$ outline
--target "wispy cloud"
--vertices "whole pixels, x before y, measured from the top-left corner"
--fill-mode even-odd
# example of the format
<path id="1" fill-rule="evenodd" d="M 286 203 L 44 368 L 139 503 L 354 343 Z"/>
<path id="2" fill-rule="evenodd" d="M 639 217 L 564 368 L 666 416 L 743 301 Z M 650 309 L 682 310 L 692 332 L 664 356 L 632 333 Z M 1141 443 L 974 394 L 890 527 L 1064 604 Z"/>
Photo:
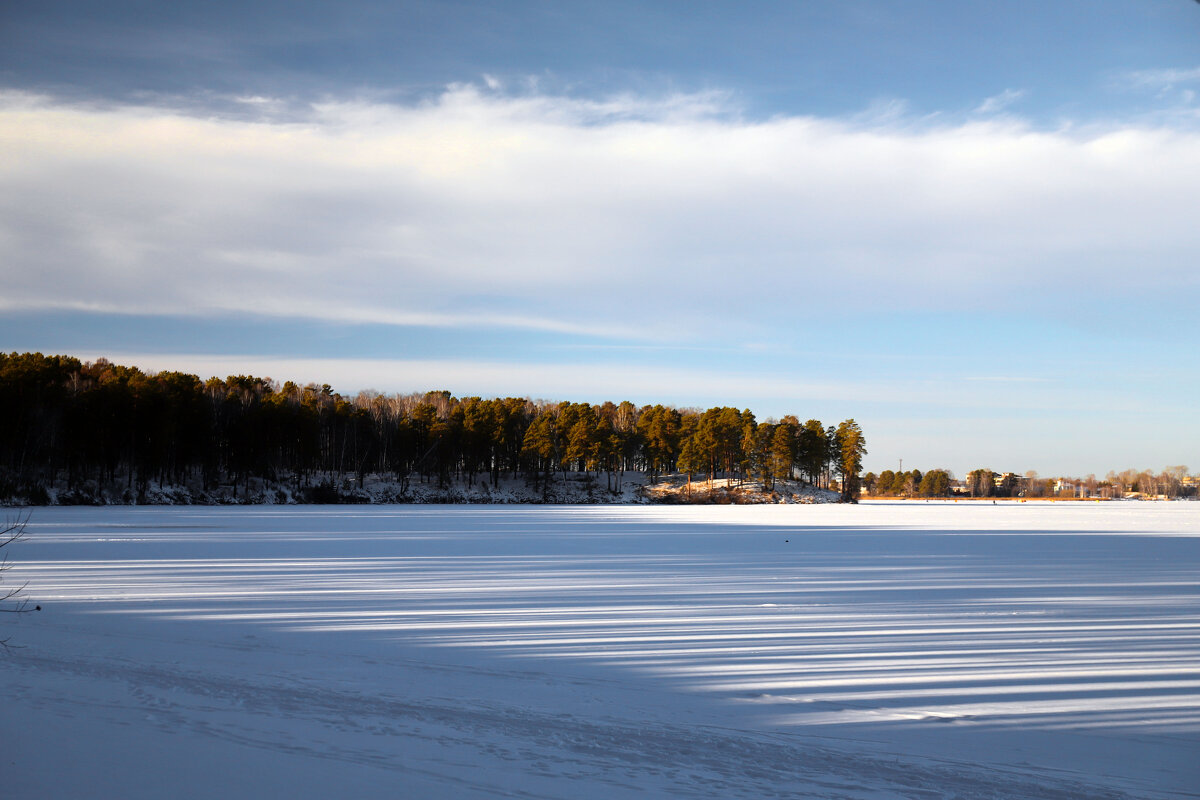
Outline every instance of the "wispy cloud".
<path id="1" fill-rule="evenodd" d="M 1134 71 L 1121 74 L 1115 81 L 1116 88 L 1126 91 L 1151 94 L 1162 107 L 1160 113 L 1170 114 L 1181 121 L 1189 121 L 1193 124 L 1200 119 L 1200 109 L 1196 108 L 1197 94 L 1200 89 L 1200 67 L 1192 68 L 1172 68 Z"/>
<path id="2" fill-rule="evenodd" d="M 1023 98 L 1026 94 L 1026 90 L 1006 89 L 998 94 L 987 98 L 975 109 L 976 113 L 983 114 L 993 114 L 1003 110 L 1009 107 Z"/>
<path id="3" fill-rule="evenodd" d="M 1173 88 L 1181 84 L 1200 83 L 1200 66 L 1191 68 L 1171 68 L 1133 71 L 1124 74 L 1121 81 L 1127 85 L 1156 89 Z"/>

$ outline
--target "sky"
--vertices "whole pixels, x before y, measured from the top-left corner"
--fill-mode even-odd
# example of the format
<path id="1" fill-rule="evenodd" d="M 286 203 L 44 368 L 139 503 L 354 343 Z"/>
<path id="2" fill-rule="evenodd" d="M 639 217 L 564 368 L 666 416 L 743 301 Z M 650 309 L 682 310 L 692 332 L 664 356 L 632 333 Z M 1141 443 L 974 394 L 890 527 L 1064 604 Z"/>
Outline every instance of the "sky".
<path id="1" fill-rule="evenodd" d="M 55 353 L 209 375 L 251 374 L 332 385 L 342 394 L 448 389 L 457 395 L 751 408 L 759 418 L 857 419 L 867 436 L 866 469 L 1035 470 L 1047 477 L 1200 463 L 1200 224 L 1200 2 L 1181 0 L 706 2 L 193 2 L 7 0 L 0 8 L 0 350 Z"/>

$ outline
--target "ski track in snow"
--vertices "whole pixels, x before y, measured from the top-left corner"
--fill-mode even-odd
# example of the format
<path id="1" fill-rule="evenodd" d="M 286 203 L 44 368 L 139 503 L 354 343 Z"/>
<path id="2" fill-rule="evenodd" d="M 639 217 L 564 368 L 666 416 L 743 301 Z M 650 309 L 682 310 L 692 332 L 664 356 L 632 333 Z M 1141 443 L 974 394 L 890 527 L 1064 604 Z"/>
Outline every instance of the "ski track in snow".
<path id="1" fill-rule="evenodd" d="M 2 765 L 16 796 L 155 796 L 178 779 L 176 759 L 197 763 L 186 797 L 224 797 L 257 784 L 314 797 L 352 785 L 354 796 L 533 797 L 1200 798 L 1200 575 L 1200 517 L 1194 504 L 978 505 L 879 503 L 856 507 L 564 508 L 37 509 L 10 573 L 46 611 L 2 621 L 17 648 L 0 657 L 8 691 L 0 732 L 18 745 Z M 63 752 L 104 768 L 63 767 Z"/>

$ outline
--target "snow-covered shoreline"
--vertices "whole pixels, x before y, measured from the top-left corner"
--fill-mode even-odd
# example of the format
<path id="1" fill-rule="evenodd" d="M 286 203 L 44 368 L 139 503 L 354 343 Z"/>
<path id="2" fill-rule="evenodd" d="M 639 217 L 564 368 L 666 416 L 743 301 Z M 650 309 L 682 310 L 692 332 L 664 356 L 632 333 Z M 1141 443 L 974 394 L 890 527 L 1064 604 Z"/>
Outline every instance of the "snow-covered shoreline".
<path id="1" fill-rule="evenodd" d="M 667 475 L 652 484 L 644 473 L 628 472 L 618 475 L 601 472 L 554 474 L 547 486 L 536 485 L 529 479 L 504 477 L 494 484 L 486 478 L 453 480 L 441 486 L 436 479 L 400 481 L 390 477 L 369 474 L 361 483 L 352 476 L 315 476 L 304 481 L 251 479 L 247 485 L 223 485 L 213 489 L 198 484 L 163 484 L 151 481 L 144 489 L 89 481 L 70 489 L 64 482 L 14 495 L 6 506 L 196 505 L 201 506 L 236 505 L 418 504 L 591 505 L 662 504 L 731 505 L 781 503 L 840 503 L 837 492 L 812 487 L 799 481 L 780 481 L 769 489 L 755 481 L 717 479 L 711 483 L 698 480 L 689 482 L 684 475 Z"/>

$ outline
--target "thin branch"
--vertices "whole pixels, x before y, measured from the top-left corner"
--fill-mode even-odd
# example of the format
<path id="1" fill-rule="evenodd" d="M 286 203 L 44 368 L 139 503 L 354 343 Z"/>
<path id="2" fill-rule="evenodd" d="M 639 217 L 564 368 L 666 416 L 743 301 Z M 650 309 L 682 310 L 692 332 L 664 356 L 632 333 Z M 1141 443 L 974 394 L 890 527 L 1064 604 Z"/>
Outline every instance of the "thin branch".
<path id="1" fill-rule="evenodd" d="M 17 516 L 15 520 L 11 519 L 7 521 L 2 529 L 0 529 L 0 548 L 12 543 L 22 540 L 26 538 L 25 530 L 30 518 L 30 512 L 27 511 Z"/>
<path id="2" fill-rule="evenodd" d="M 27 538 L 25 532 L 30 516 L 28 511 L 13 520 L 9 520 L 0 531 L 0 549 Z M 12 603 L 11 607 L 0 607 L 0 612 L 17 614 L 40 610 L 40 605 L 30 608 L 28 599 L 22 598 Z M 7 604 L 23 592 L 28 583 L 16 587 L 0 590 L 0 604 Z M 8 555 L 6 551 L 0 559 L 0 582 L 2 582 L 4 572 L 11 568 L 8 559 Z M 8 651 L 13 648 L 7 639 L 0 639 L 0 647 Z"/>

